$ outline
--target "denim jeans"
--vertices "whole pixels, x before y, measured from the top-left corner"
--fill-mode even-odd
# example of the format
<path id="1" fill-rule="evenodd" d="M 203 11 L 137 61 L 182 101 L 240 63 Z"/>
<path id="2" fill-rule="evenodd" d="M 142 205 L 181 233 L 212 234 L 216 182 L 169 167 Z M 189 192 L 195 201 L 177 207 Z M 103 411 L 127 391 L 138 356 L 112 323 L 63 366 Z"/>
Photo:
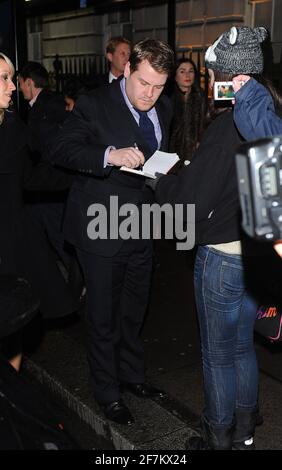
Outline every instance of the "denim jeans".
<path id="1" fill-rule="evenodd" d="M 205 397 L 205 409 L 204 413 L 209 422 L 216 425 L 227 425 L 232 423 L 236 408 L 254 409 L 257 403 L 258 385 L 258 370 L 253 341 L 253 330 L 257 307 L 257 301 L 247 292 L 244 278 L 245 260 L 239 255 L 230 255 L 205 246 L 200 246 L 197 252 L 194 277 L 196 302 L 200 327 Z"/>

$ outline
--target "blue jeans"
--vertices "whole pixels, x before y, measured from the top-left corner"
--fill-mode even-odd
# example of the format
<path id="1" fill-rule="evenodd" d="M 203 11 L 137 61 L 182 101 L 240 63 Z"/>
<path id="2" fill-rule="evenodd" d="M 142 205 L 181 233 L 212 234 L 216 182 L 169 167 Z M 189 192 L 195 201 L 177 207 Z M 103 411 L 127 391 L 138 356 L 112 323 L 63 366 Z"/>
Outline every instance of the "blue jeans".
<path id="1" fill-rule="evenodd" d="M 257 405 L 258 385 L 258 370 L 253 341 L 253 330 L 257 307 L 257 303 L 253 297 L 247 293 L 244 276 L 245 260 L 239 255 L 229 255 L 205 246 L 200 246 L 197 252 L 194 277 L 196 302 L 201 334 L 202 355 L 205 397 L 205 409 L 204 413 L 209 422 L 216 425 L 227 425 L 232 423 L 236 408 L 254 409 Z"/>

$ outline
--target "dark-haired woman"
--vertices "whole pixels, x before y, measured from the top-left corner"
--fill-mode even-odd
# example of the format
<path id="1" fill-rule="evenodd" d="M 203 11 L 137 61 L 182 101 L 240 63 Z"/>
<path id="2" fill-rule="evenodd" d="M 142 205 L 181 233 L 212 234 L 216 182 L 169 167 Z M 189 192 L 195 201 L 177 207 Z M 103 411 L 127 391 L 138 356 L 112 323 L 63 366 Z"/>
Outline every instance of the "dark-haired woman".
<path id="1" fill-rule="evenodd" d="M 204 125 L 205 119 L 205 105 L 204 94 L 199 84 L 199 78 L 197 69 L 195 63 L 190 59 L 179 59 L 176 64 L 174 80 L 175 80 L 173 91 L 171 95 L 171 99 L 174 111 L 170 137 L 169 150 L 178 154 L 180 158 L 182 165 L 191 159 L 194 152 L 198 145 Z"/>

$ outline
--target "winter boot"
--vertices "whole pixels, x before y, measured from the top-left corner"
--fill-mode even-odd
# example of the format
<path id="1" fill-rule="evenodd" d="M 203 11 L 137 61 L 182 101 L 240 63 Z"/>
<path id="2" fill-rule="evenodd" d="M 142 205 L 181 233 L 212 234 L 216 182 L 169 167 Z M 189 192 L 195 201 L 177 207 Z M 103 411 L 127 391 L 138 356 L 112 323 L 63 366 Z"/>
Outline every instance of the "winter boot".
<path id="1" fill-rule="evenodd" d="M 202 415 L 201 422 L 200 436 L 194 436 L 188 439 L 185 445 L 186 450 L 232 450 L 232 442 L 234 427 L 234 423 L 225 426 L 221 425 L 219 426 L 210 424 L 204 416 Z"/>
<path id="2" fill-rule="evenodd" d="M 255 450 L 254 438 L 255 430 L 255 426 L 262 424 L 262 418 L 258 411 L 258 407 L 252 410 L 241 408 L 237 408 L 235 411 L 235 428 L 234 432 L 233 437 L 232 449 L 237 450 Z"/>

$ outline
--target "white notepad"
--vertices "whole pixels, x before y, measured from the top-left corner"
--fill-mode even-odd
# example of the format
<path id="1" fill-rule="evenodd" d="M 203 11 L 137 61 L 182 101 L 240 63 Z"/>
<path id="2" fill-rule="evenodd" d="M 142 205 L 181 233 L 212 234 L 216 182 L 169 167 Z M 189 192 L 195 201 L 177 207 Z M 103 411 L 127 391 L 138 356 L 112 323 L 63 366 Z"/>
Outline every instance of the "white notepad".
<path id="1" fill-rule="evenodd" d="M 179 161 L 179 156 L 175 153 L 169 153 L 157 150 L 145 163 L 142 170 L 133 169 L 122 166 L 119 170 L 125 171 L 147 177 L 152 178 L 156 178 L 155 174 L 158 173 L 167 174 L 170 169 Z"/>

